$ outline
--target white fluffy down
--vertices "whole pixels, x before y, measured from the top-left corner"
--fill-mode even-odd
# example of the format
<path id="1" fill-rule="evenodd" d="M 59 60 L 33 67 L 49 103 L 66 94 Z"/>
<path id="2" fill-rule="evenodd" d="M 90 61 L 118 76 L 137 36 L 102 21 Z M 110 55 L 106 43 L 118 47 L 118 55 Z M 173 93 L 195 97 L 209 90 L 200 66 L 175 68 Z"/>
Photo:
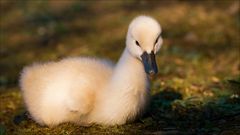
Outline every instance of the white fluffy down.
<path id="1" fill-rule="evenodd" d="M 66 122 L 73 122 L 82 125 L 86 125 L 94 123 L 99 124 L 110 125 L 123 124 L 141 115 L 147 104 L 149 96 L 149 82 L 142 63 L 140 55 L 145 51 L 153 51 L 156 53 L 159 49 L 162 43 L 162 39 L 160 36 L 156 44 L 153 43 L 161 32 L 160 25 L 153 18 L 146 16 L 139 16 L 133 20 L 129 27 L 127 36 L 126 47 L 118 63 L 114 67 L 109 61 L 92 58 L 69 58 L 56 62 L 52 62 L 40 64 L 34 64 L 23 69 L 20 79 L 20 85 L 26 107 L 28 111 L 34 120 L 41 125 L 54 126 Z M 136 45 L 136 40 L 141 43 L 141 47 Z"/>

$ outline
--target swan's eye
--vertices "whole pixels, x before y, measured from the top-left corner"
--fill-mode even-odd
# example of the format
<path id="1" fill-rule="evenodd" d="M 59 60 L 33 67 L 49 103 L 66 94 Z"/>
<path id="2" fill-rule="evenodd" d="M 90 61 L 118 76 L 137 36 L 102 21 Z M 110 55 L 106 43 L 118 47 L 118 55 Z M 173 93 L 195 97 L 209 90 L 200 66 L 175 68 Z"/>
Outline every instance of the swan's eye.
<path id="1" fill-rule="evenodd" d="M 154 45 L 157 43 L 160 36 L 160 34 L 159 34 L 155 41 Z"/>
<path id="2" fill-rule="evenodd" d="M 156 44 L 158 42 L 158 38 L 156 39 L 154 44 Z"/>
<path id="3" fill-rule="evenodd" d="M 140 46 L 139 42 L 136 40 L 135 42 L 137 46 Z"/>

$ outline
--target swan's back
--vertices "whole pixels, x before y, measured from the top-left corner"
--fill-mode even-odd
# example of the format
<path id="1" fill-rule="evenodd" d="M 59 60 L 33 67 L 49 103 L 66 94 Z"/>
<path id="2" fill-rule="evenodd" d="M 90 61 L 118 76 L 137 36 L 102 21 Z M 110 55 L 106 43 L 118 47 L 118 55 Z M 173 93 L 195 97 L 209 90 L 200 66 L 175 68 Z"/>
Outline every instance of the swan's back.
<path id="1" fill-rule="evenodd" d="M 22 90 L 26 106 L 28 110 L 35 120 L 42 124 L 52 125 L 67 121 L 76 119 L 76 117 L 80 117 L 82 113 L 83 114 L 87 114 L 93 108 L 94 104 L 95 95 L 103 89 L 110 78 L 112 74 L 113 65 L 108 61 L 90 58 L 69 58 L 56 62 L 51 62 L 43 64 L 34 64 L 24 69 L 21 75 L 20 85 Z"/>

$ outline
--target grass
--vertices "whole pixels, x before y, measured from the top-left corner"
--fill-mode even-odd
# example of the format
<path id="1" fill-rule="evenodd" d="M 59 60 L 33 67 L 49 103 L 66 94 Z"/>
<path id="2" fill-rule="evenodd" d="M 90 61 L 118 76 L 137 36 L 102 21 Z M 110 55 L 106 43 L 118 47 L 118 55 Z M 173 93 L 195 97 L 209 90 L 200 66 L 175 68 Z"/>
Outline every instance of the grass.
<path id="1" fill-rule="evenodd" d="M 240 36 L 239 1 L 235 0 L 227 1 L 206 1 L 202 2 L 182 1 L 171 1 L 167 2 L 149 1 L 133 1 L 125 2 L 119 1 L 113 2 L 109 1 L 95 2 L 71 1 L 67 2 L 63 1 L 30 1 L 26 0 L 22 2 L 1 0 L 0 37 L 0 125 L 0 134 L 96 134 L 215 134 L 240 134 L 240 129 L 240 55 Z M 97 125 L 89 127 L 83 127 L 67 123 L 53 128 L 41 127 L 30 119 L 21 121 L 21 115 L 25 110 L 22 97 L 19 89 L 18 82 L 19 74 L 23 67 L 34 62 L 42 62 L 61 59 L 65 57 L 74 56 L 88 56 L 106 58 L 116 62 L 122 52 L 125 42 L 125 36 L 130 20 L 140 14 L 145 14 L 150 15 L 157 19 L 163 27 L 163 33 L 164 43 L 157 57 L 159 69 L 159 74 L 152 81 L 151 89 L 152 95 L 152 102 L 145 116 L 131 123 L 121 126 L 108 127 Z M 14 119 L 17 115 L 20 120 L 14 123 Z"/>

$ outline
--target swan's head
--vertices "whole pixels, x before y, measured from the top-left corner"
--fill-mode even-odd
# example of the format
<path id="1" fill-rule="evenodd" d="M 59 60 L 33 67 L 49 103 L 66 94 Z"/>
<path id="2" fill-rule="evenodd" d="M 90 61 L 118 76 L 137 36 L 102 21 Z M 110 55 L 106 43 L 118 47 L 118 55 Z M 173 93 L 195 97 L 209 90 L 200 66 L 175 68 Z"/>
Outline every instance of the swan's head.
<path id="1" fill-rule="evenodd" d="M 158 22 L 154 19 L 150 17 L 146 16 L 139 16 L 134 19 L 130 24 L 128 30 L 126 43 L 127 49 L 131 55 L 137 58 L 142 61 L 146 73 L 152 75 L 156 74 L 158 72 L 157 63 L 156 65 L 155 55 L 159 50 L 162 44 L 161 29 L 161 28 Z"/>

